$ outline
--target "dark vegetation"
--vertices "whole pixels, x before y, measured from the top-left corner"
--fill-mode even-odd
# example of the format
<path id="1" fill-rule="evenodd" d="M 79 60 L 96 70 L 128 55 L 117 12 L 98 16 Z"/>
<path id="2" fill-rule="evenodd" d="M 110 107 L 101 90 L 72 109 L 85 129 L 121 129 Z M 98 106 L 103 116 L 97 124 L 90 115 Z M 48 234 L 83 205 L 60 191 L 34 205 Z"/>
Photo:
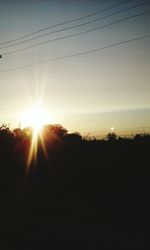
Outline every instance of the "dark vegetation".
<path id="1" fill-rule="evenodd" d="M 144 249 L 146 246 L 146 235 L 148 234 L 149 194 L 149 158 L 150 136 L 146 134 L 142 135 L 137 135 L 132 139 L 123 138 L 117 137 L 115 133 L 108 134 L 106 140 L 86 140 L 77 133 L 68 134 L 66 129 L 59 125 L 52 125 L 46 126 L 42 136 L 44 140 L 49 158 L 45 157 L 40 140 L 39 141 L 37 159 L 35 163 L 33 160 L 30 166 L 27 170 L 27 159 L 31 142 L 32 130 L 29 128 L 23 130 L 19 129 L 12 131 L 5 125 L 0 127 L 0 196 L 1 200 L 0 217 L 1 242 L 5 244 L 1 249 L 18 249 L 22 250 L 39 249 L 109 249 L 139 248 Z"/>

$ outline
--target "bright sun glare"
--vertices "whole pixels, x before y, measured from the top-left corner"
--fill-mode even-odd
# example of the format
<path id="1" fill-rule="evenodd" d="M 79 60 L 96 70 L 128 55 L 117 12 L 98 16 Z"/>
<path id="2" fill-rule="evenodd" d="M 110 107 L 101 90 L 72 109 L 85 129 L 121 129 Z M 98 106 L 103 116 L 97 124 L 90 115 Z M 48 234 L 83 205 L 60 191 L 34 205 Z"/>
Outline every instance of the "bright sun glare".
<path id="1" fill-rule="evenodd" d="M 46 149 L 42 133 L 42 129 L 44 125 L 49 124 L 53 121 L 46 111 L 41 105 L 36 105 L 33 107 L 23 116 L 22 123 L 24 127 L 31 127 L 33 130 L 31 144 L 29 152 L 29 154 L 27 162 L 27 166 L 31 166 L 30 165 L 33 159 L 36 163 L 37 152 L 38 146 L 38 140 L 39 138 L 42 144 L 43 150 L 45 154 L 45 156 L 47 156 Z"/>
<path id="2" fill-rule="evenodd" d="M 33 107 L 27 112 L 26 113 L 23 118 L 23 125 L 24 127 L 28 127 L 28 126 L 33 128 L 34 132 L 38 133 L 39 132 L 40 132 L 42 128 L 45 124 L 49 124 L 53 121 L 52 120 L 49 114 L 43 109 L 43 107 L 39 105 L 37 105 Z"/>

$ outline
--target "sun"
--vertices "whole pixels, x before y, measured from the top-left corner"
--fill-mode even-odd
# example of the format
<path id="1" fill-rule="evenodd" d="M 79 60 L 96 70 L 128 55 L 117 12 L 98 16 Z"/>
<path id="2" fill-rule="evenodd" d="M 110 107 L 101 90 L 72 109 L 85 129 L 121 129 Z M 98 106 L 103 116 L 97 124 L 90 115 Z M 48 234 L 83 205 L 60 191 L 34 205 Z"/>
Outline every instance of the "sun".
<path id="1" fill-rule="evenodd" d="M 48 113 L 41 105 L 37 104 L 28 110 L 24 115 L 22 121 L 24 127 L 31 127 L 35 133 L 39 133 L 44 125 L 49 124 L 52 122 L 52 119 Z"/>

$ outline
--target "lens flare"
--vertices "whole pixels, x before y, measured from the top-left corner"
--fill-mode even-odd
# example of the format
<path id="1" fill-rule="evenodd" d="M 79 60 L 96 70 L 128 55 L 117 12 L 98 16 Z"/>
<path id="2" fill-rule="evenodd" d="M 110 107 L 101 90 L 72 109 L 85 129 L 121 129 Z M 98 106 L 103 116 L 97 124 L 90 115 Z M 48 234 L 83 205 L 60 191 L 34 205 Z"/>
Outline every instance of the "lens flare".
<path id="1" fill-rule="evenodd" d="M 27 162 L 27 167 L 29 167 L 33 161 L 34 163 L 35 166 L 36 164 L 39 141 L 44 153 L 46 158 L 47 158 L 47 152 L 43 137 L 42 132 L 43 134 L 43 126 L 52 122 L 52 120 L 48 114 L 43 108 L 41 105 L 37 105 L 33 107 L 27 112 L 26 113 L 23 118 L 22 121 L 24 127 L 31 127 L 32 131 L 31 145 L 30 146 Z"/>

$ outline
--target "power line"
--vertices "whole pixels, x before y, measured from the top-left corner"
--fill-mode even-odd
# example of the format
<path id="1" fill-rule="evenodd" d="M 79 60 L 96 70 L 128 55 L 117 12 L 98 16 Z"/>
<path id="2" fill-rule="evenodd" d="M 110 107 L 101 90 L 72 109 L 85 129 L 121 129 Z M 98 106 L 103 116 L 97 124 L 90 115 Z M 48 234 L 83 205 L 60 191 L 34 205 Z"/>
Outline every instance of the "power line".
<path id="1" fill-rule="evenodd" d="M 81 32 L 77 32 L 79 33 L 72 34 L 65 36 L 63 36 L 56 38 L 45 41 L 32 45 L 19 49 L 12 51 L 1 54 L 4 55 L 2 56 L 9 55 L 23 51 L 31 48 L 36 47 L 40 45 L 42 45 L 56 41 L 61 40 L 68 38 L 77 36 L 89 33 L 90 32 L 102 29 L 107 27 L 121 22 L 124 21 L 140 16 L 147 14 L 150 14 L 150 10 L 142 13 L 140 13 L 136 14 L 128 17 L 117 20 L 107 24 L 103 25 L 99 27 L 94 28 Z"/>
<path id="2" fill-rule="evenodd" d="M 131 0 L 127 0 L 125 1 L 124 1 L 120 3 L 116 4 L 101 10 L 99 10 L 88 15 L 87 15 L 77 18 L 65 21 L 66 22 L 63 22 L 49 26 L 45 28 L 43 28 L 39 30 L 35 31 L 31 33 L 29 33 L 23 36 L 17 37 L 19 38 L 12 39 L 8 41 L 1 43 L 0 44 L 1 45 L 10 43 L 15 41 L 20 40 L 26 37 L 28 37 L 41 32 L 46 30 L 54 28 L 70 23 L 86 19 L 86 18 L 91 17 L 104 12 L 111 9 L 119 6 L 128 2 L 133 1 Z"/>
<path id="3" fill-rule="evenodd" d="M 30 64 L 24 65 L 20 67 L 11 68 L 6 70 L 1 70 L 0 73 L 5 72 L 14 71 L 22 69 L 31 67 L 37 65 L 49 62 L 56 61 L 69 58 L 85 55 L 90 54 L 97 52 L 103 51 L 103 50 L 107 49 L 121 45 L 126 44 L 131 42 L 140 40 L 145 39 L 150 37 L 150 34 L 147 35 L 138 37 L 122 41 L 115 43 L 102 47 L 94 49 L 81 52 L 76 53 L 74 54 L 66 55 L 58 57 L 56 57 L 44 60 Z"/>
<path id="4" fill-rule="evenodd" d="M 66 22 L 63 22 L 49 26 L 45 28 L 43 28 L 39 30 L 35 31 L 31 33 L 29 33 L 23 36 L 17 37 L 19 38 L 12 39 L 8 41 L 1 43 L 0 44 L 1 45 L 10 43 L 15 41 L 20 40 L 26 37 L 28 37 L 41 32 L 46 30 L 54 28 L 70 23 L 86 19 L 86 18 L 91 17 L 104 12 L 108 10 L 112 9 L 128 2 L 130 2 L 133 0 L 128 0 L 124 1 L 120 3 L 113 5 L 102 10 L 99 10 L 88 15 L 73 19 L 65 21 Z"/>
<path id="5" fill-rule="evenodd" d="M 150 1 L 145 1 L 147 2 L 143 2 L 133 6 L 126 8 L 122 10 L 117 11 L 111 14 L 107 15 L 104 16 L 93 20 L 91 20 L 87 22 L 79 24 L 64 28 L 57 30 L 52 31 L 45 34 L 42 34 L 23 41 L 18 42 L 14 44 L 1 47 L 0 48 L 1 49 L 5 49 L 11 47 L 13 47 L 17 45 L 23 44 L 30 41 L 36 40 L 36 39 L 44 37 L 49 35 L 58 33 L 64 31 L 69 30 L 75 28 L 81 27 L 89 24 L 94 23 L 101 20 L 105 19 L 109 17 L 111 17 L 115 15 L 129 10 L 134 8 L 139 7 L 143 5 L 148 4 L 150 3 Z"/>

